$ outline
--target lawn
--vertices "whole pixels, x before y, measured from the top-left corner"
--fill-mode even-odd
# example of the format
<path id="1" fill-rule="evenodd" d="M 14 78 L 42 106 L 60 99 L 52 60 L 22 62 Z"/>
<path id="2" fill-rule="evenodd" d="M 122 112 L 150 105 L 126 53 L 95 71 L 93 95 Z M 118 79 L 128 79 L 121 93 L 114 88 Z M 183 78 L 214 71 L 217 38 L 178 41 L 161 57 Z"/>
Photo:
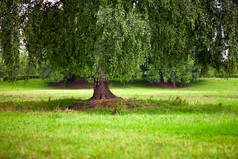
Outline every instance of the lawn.
<path id="1" fill-rule="evenodd" d="M 66 107 L 76 103 L 82 103 L 92 95 L 92 88 L 84 89 L 57 89 L 49 87 L 41 80 L 31 80 L 26 83 L 20 80 L 16 86 L 0 81 L 0 158 L 238 158 L 238 79 L 200 79 L 198 82 L 192 83 L 189 87 L 172 89 L 149 87 L 142 81 L 138 81 L 123 85 L 116 81 L 112 82 L 110 87 L 113 93 L 124 98 L 134 102 L 139 106 L 135 109 L 127 109 L 123 107 L 124 102 L 116 104 L 114 108 L 82 110 L 75 111 L 66 109 Z"/>
<path id="2" fill-rule="evenodd" d="M 201 79 L 196 82 L 192 83 L 189 87 L 172 89 L 153 87 L 148 86 L 145 81 L 138 81 L 131 83 L 125 85 L 121 84 L 117 81 L 112 82 L 110 87 L 113 93 L 118 96 L 125 98 L 131 98 L 146 99 L 150 98 L 158 100 L 159 99 L 166 99 L 177 96 L 187 100 L 191 104 L 198 103 L 202 104 L 207 103 L 220 103 L 228 105 L 238 105 L 238 79 L 220 79 L 213 78 L 209 79 Z M 25 101 L 39 101 L 51 99 L 59 99 L 76 98 L 87 99 L 91 97 L 93 93 L 93 89 L 55 89 L 49 86 L 41 80 L 37 79 L 33 79 L 25 83 L 24 81 L 20 81 L 14 85 L 10 85 L 5 82 L 0 81 L 0 101 L 4 102 L 11 101 L 15 101 L 19 102 L 24 100 Z"/>

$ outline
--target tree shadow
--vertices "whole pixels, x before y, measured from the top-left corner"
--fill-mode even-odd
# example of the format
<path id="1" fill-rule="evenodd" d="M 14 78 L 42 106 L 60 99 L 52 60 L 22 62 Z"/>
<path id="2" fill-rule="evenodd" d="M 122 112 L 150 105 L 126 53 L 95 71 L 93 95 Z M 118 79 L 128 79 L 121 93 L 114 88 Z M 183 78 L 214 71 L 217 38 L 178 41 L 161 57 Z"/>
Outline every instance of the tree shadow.
<path id="1" fill-rule="evenodd" d="M 98 108 L 82 110 L 78 110 L 90 114 L 110 115 L 122 115 L 135 114 L 142 115 L 146 114 L 151 115 L 166 115 L 185 114 L 217 114 L 221 113 L 234 114 L 238 114 L 238 109 L 234 106 L 229 106 L 209 105 L 188 105 L 184 106 L 180 105 L 179 106 L 169 105 L 170 106 L 162 105 L 158 105 L 156 106 L 150 106 L 146 107 L 146 106 L 141 107 L 127 108 L 120 108 L 124 106 L 120 106 L 117 111 L 117 107 L 113 108 Z"/>
<path id="2" fill-rule="evenodd" d="M 112 101 L 99 101 L 92 103 L 87 100 L 71 98 L 66 99 L 61 99 L 42 101 L 40 101 L 12 102 L 14 101 L 0 103 L 0 110 L 3 111 L 50 111 L 48 112 L 54 111 L 81 112 L 89 114 L 112 115 L 117 115 L 140 114 L 146 114 L 153 115 L 164 114 L 168 115 L 179 114 L 208 114 L 225 113 L 238 114 L 238 108 L 235 106 L 224 105 L 221 103 L 217 104 L 189 105 L 185 101 L 173 100 L 154 100 L 150 99 L 144 100 L 140 100 L 132 99 L 127 101 L 127 100 L 120 99 Z M 77 106 L 77 109 L 71 109 Z"/>
<path id="3" fill-rule="evenodd" d="M 86 100 L 71 98 L 63 99 L 59 99 L 51 100 L 50 98 L 46 101 L 31 101 L 13 102 L 15 101 L 1 102 L 0 105 L 0 110 L 7 111 L 7 110 L 14 111 L 49 111 L 60 110 L 64 110 L 68 107 L 73 105 L 76 104 L 82 103 L 82 104 L 86 102 Z"/>
<path id="4" fill-rule="evenodd" d="M 117 79 L 113 79 L 115 80 L 109 81 L 109 84 L 110 88 L 126 88 L 137 87 L 144 88 L 148 88 L 149 85 L 147 85 L 148 81 L 144 80 L 137 79 L 129 81 L 130 82 L 125 82 L 123 83 L 119 80 Z"/>

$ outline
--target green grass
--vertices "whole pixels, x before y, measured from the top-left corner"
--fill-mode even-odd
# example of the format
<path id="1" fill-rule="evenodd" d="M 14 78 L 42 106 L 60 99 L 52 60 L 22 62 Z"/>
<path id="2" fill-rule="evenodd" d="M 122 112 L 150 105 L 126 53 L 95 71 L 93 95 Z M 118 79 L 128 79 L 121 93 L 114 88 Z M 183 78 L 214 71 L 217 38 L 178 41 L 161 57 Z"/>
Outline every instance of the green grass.
<path id="1" fill-rule="evenodd" d="M 58 158 L 238 158 L 238 121 L 237 114 L 223 113 L 213 113 L 209 114 L 203 113 L 187 113 L 170 111 L 165 114 L 152 114 L 144 112 L 134 113 L 123 115 L 114 115 L 96 113 L 78 112 L 71 112 L 67 113 L 63 112 L 45 113 L 0 112 L 0 119 L 1 123 L 0 128 L 0 155 L 5 158 L 43 158 L 47 157 Z"/>
<path id="2" fill-rule="evenodd" d="M 171 97 L 179 96 L 187 101 L 191 104 L 208 104 L 221 103 L 227 105 L 238 105 L 238 79 L 219 79 L 214 78 L 210 79 L 201 79 L 196 82 L 192 83 L 189 87 L 183 88 L 170 89 L 162 88 L 150 87 L 143 81 L 136 81 L 136 82 L 124 85 L 119 83 L 118 81 L 113 81 L 110 86 L 113 93 L 118 96 L 125 98 L 131 98 L 146 99 L 150 98 L 158 100 L 159 99 L 167 99 Z M 52 99 L 59 99 L 76 98 L 87 99 L 91 97 L 93 93 L 93 89 L 76 89 L 72 90 L 68 89 L 54 89 L 50 87 L 42 80 L 37 79 L 33 79 L 25 83 L 24 81 L 20 81 L 15 85 L 13 86 L 6 82 L 0 82 L 0 101 L 4 102 L 11 101 L 16 101 L 20 102 L 24 100 L 25 101 L 38 101 Z"/>
<path id="3" fill-rule="evenodd" d="M 0 92 L 13 91 L 26 91 L 37 90 L 48 89 L 46 90 L 52 89 L 52 88 L 48 86 L 47 82 L 43 81 L 45 80 L 37 79 L 30 79 L 26 81 L 22 80 L 20 80 L 15 83 L 11 83 L 4 81 L 1 79 L 0 80 Z"/>
<path id="4" fill-rule="evenodd" d="M 135 109 L 126 109 L 119 103 L 112 108 L 74 111 L 69 110 L 65 108 L 76 103 L 84 103 L 86 99 L 92 96 L 92 89 L 66 90 L 49 88 L 42 80 L 30 80 L 26 84 L 22 80 L 14 87 L 4 82 L 0 81 L 0 158 L 238 158 L 238 79 L 200 79 L 197 83 L 192 83 L 190 87 L 184 88 L 171 89 L 147 87 L 143 81 L 122 85 L 115 81 L 111 83 L 111 89 L 115 94 L 124 98 L 133 98 L 133 101 L 140 107 Z"/>

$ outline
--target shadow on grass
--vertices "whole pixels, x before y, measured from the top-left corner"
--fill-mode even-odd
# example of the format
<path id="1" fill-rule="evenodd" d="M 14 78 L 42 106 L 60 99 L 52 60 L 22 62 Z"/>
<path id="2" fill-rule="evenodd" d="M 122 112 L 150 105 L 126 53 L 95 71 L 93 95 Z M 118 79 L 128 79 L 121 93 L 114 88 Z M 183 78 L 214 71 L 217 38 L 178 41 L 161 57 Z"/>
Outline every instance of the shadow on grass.
<path id="1" fill-rule="evenodd" d="M 192 113 L 190 114 L 199 113 L 205 113 L 209 114 L 222 113 L 233 113 L 238 114 L 238 108 L 234 106 L 223 105 L 222 103 L 217 104 L 195 105 L 190 105 L 185 101 L 178 97 L 166 100 L 151 100 L 153 99 L 142 100 L 132 99 L 128 101 L 121 101 L 116 103 L 114 102 L 107 106 L 103 106 L 97 105 L 93 108 L 87 109 L 80 109 L 80 108 L 76 111 L 81 112 L 89 114 L 115 115 L 138 114 L 148 114 L 152 115 L 161 114 L 167 114 Z M 25 112 L 32 111 L 75 111 L 75 110 L 69 109 L 71 107 L 75 105 L 81 105 L 82 107 L 88 104 L 86 100 L 70 98 L 68 99 L 63 99 L 43 101 L 37 101 L 15 102 L 8 102 L 0 103 L 0 111 L 21 111 Z"/>
<path id="2" fill-rule="evenodd" d="M 112 88 L 126 88 L 137 87 L 144 88 L 148 88 L 149 86 L 147 85 L 148 81 L 144 80 L 138 80 L 140 79 L 136 80 L 133 80 L 126 83 L 123 83 L 119 80 L 115 79 L 111 81 L 110 82 L 109 86 Z"/>
<path id="3" fill-rule="evenodd" d="M 221 103 L 217 104 L 196 105 L 189 105 L 185 103 L 174 103 L 174 101 L 166 100 L 138 100 L 133 102 L 135 102 L 136 103 L 136 107 L 132 108 L 127 108 L 126 109 L 124 105 L 118 105 L 114 107 L 109 109 L 107 108 L 97 108 L 89 110 L 84 110 L 82 111 L 91 114 L 106 114 L 110 115 L 110 114 L 114 115 L 139 114 L 147 114 L 151 115 L 166 114 L 186 114 L 184 113 L 193 114 L 210 114 L 223 113 L 227 113 L 238 114 L 238 108 L 234 106 L 232 106 L 222 105 Z"/>
<path id="4" fill-rule="evenodd" d="M 87 101 L 80 99 L 68 98 L 70 99 L 61 99 L 53 100 L 49 99 L 48 101 L 32 101 L 12 102 L 14 101 L 4 102 L 0 103 L 0 110 L 7 111 L 47 111 L 60 110 L 64 110 L 69 106 L 71 106 L 75 104 L 79 104 L 79 103 L 83 104 Z"/>

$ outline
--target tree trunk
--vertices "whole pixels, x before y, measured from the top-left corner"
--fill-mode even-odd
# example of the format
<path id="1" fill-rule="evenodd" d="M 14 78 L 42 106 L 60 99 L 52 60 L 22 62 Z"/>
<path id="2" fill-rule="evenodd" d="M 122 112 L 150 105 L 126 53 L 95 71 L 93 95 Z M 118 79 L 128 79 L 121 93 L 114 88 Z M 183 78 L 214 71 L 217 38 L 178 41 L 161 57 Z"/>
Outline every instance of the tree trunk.
<path id="1" fill-rule="evenodd" d="M 160 82 L 164 83 L 162 82 L 164 82 L 163 74 L 161 70 L 160 73 Z"/>
<path id="2" fill-rule="evenodd" d="M 180 84 L 180 88 L 184 87 L 182 85 L 182 81 Z"/>
<path id="3" fill-rule="evenodd" d="M 173 87 L 176 88 L 176 83 L 177 82 L 173 81 Z"/>
<path id="4" fill-rule="evenodd" d="M 181 78 L 180 88 L 182 88 L 182 83 L 183 79 Z"/>
<path id="5" fill-rule="evenodd" d="M 108 83 L 108 79 L 106 75 L 104 74 L 102 74 L 100 80 L 99 78 L 95 78 L 94 81 L 94 93 L 92 97 L 91 96 L 90 100 L 101 100 L 110 99 L 114 99 L 119 98 L 113 94 L 109 89 Z"/>

